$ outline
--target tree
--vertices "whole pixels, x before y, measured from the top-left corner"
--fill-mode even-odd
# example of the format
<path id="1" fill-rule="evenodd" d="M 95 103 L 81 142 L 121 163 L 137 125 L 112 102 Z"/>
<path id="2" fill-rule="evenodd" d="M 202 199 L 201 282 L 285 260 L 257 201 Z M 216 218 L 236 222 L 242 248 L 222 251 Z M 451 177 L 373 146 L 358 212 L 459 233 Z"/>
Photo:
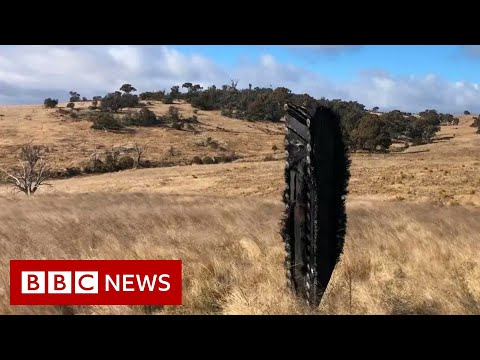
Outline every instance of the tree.
<path id="1" fill-rule="evenodd" d="M 29 196 L 33 195 L 41 186 L 45 185 L 52 186 L 45 182 L 51 175 L 51 168 L 47 162 L 44 148 L 40 146 L 29 143 L 22 146 L 19 157 L 20 163 L 22 169 L 10 173 L 2 169 L 7 176 L 7 180 L 12 187 L 20 192 L 22 192 Z"/>
<path id="2" fill-rule="evenodd" d="M 54 99 L 48 98 L 44 100 L 44 106 L 47 108 L 53 108 L 57 106 L 58 104 L 58 99 Z"/>
<path id="3" fill-rule="evenodd" d="M 372 108 L 373 113 L 374 112 L 378 112 L 379 108 L 380 107 L 376 106 Z"/>
<path id="4" fill-rule="evenodd" d="M 467 110 L 465 110 L 464 113 L 464 115 L 471 115 L 471 113 Z"/>
<path id="5" fill-rule="evenodd" d="M 82 101 L 85 102 L 89 100 L 85 97 L 82 97 Z"/>
<path id="6" fill-rule="evenodd" d="M 354 148 L 359 149 L 366 150 L 370 152 L 373 152 L 377 150 L 384 150 L 388 149 L 392 142 L 391 138 L 386 125 L 385 121 L 384 121 L 376 115 L 368 114 L 361 118 L 358 127 L 353 131 L 351 140 Z"/>
<path id="7" fill-rule="evenodd" d="M 139 99 L 138 101 L 138 96 L 127 93 L 123 94 L 117 91 L 116 92 L 107 94 L 101 101 L 100 107 L 104 111 L 110 111 L 117 112 L 124 108 L 130 107 L 134 107 L 138 105 Z"/>
<path id="8" fill-rule="evenodd" d="M 175 86 L 171 87 L 171 89 L 170 96 L 174 99 L 179 97 L 180 95 L 179 86 Z"/>
<path id="9" fill-rule="evenodd" d="M 134 92 L 138 90 L 135 88 L 130 84 L 123 84 L 120 88 L 120 90 L 128 94 L 131 92 Z"/>
<path id="10" fill-rule="evenodd" d="M 384 113 L 379 116 L 385 122 L 387 130 L 392 138 L 397 138 L 403 135 L 405 135 L 408 124 L 408 120 L 402 114 L 399 110 L 395 110 L 390 112 Z"/>
<path id="11" fill-rule="evenodd" d="M 145 92 L 140 94 L 139 97 L 142 100 L 153 100 L 160 101 L 164 98 L 165 94 L 165 91 L 158 91 L 154 92 Z"/>
<path id="12" fill-rule="evenodd" d="M 433 109 L 431 110 L 428 109 L 424 111 L 419 113 L 420 118 L 424 119 L 429 125 L 435 126 L 439 126 L 441 123 L 441 118 L 437 111 Z"/>
<path id="13" fill-rule="evenodd" d="M 182 87 L 182 88 L 186 88 L 188 92 L 190 92 L 193 86 L 193 84 L 189 82 L 187 82 L 183 84 Z"/>
<path id="14" fill-rule="evenodd" d="M 431 140 L 440 129 L 440 126 L 432 124 L 428 119 L 420 117 L 419 118 L 412 116 L 407 119 L 409 120 L 407 128 L 406 135 L 411 138 L 414 143 L 418 144 L 431 142 Z"/>
<path id="15" fill-rule="evenodd" d="M 134 168 L 138 168 L 138 167 L 141 163 L 141 158 L 144 153 L 146 150 L 149 143 L 149 142 L 146 143 L 142 145 L 137 142 L 135 142 L 134 147 L 135 154 L 134 161 Z"/>
<path id="16" fill-rule="evenodd" d="M 459 119 L 452 116 L 454 115 L 450 114 L 445 114 L 441 113 L 439 114 L 440 118 L 440 124 L 443 125 L 458 125 L 459 121 Z"/>
<path id="17" fill-rule="evenodd" d="M 73 109 L 75 106 L 76 105 L 72 102 L 71 102 L 66 105 L 66 106 L 71 109 L 73 110 Z"/>
<path id="18" fill-rule="evenodd" d="M 68 101 L 73 102 L 77 102 L 81 101 L 81 98 L 79 93 L 72 91 L 69 92 L 70 96 L 70 100 Z"/>
<path id="19" fill-rule="evenodd" d="M 231 79 L 230 82 L 230 89 L 231 91 L 235 91 L 237 90 L 237 86 L 239 82 L 239 80 L 237 79 Z"/>
<path id="20" fill-rule="evenodd" d="M 133 95 L 128 93 L 125 93 L 121 95 L 120 104 L 121 102 L 121 108 L 133 108 L 139 105 L 139 99 L 137 95 Z"/>
<path id="21" fill-rule="evenodd" d="M 102 96 L 95 96 L 91 99 L 94 101 L 101 101 L 102 100 Z"/>

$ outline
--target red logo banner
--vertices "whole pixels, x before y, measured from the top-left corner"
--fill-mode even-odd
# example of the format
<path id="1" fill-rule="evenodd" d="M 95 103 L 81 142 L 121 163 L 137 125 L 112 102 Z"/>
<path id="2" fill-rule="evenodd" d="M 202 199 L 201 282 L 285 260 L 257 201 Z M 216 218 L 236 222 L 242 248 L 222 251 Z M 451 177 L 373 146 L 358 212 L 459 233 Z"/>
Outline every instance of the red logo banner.
<path id="1" fill-rule="evenodd" d="M 182 260 L 10 260 L 10 305 L 182 305 Z"/>

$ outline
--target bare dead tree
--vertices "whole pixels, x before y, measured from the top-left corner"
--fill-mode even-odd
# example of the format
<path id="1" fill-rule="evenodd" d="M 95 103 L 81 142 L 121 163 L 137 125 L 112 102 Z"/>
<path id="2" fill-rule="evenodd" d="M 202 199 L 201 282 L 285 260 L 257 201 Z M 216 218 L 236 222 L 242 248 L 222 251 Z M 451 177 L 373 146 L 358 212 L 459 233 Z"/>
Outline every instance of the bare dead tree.
<path id="1" fill-rule="evenodd" d="M 43 147 L 36 145 L 29 143 L 22 146 L 19 158 L 21 169 L 15 170 L 8 172 L 4 169 L 1 170 L 7 175 L 7 180 L 10 185 L 19 192 L 22 192 L 29 196 L 33 195 L 41 186 L 52 186 L 46 182 L 51 175 L 52 168 L 48 163 L 45 153 L 45 149 Z"/>
<path id="2" fill-rule="evenodd" d="M 98 147 L 96 143 L 94 146 L 94 150 L 90 156 L 90 161 L 91 171 L 96 172 L 101 168 L 102 160 L 101 162 L 100 156 L 98 152 Z"/>
<path id="3" fill-rule="evenodd" d="M 239 80 L 235 79 L 231 79 L 230 81 L 231 85 L 230 83 L 230 88 L 232 91 L 236 91 L 237 89 L 237 87 Z"/>
<path id="4" fill-rule="evenodd" d="M 136 169 L 140 165 L 142 156 L 146 150 L 148 146 L 149 142 L 147 142 L 144 144 L 143 145 L 138 143 L 139 142 L 135 142 L 134 145 L 134 150 L 135 154 L 134 161 L 134 168 Z"/>

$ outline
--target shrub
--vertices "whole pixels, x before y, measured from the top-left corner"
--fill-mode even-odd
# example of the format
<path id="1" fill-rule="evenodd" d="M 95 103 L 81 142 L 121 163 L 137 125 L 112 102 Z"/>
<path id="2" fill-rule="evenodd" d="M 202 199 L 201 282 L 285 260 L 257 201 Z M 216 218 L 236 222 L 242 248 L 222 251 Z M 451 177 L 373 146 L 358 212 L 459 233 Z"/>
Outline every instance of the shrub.
<path id="1" fill-rule="evenodd" d="M 155 113 L 147 108 L 142 108 L 139 112 L 133 113 L 125 117 L 125 122 L 127 125 L 144 126 L 156 126 L 161 124 L 161 121 L 156 117 Z"/>
<path id="2" fill-rule="evenodd" d="M 165 96 L 161 99 L 163 104 L 172 104 L 174 103 L 174 99 L 171 95 L 167 95 Z"/>
<path id="3" fill-rule="evenodd" d="M 105 154 L 104 170 L 108 172 L 112 172 L 120 169 L 118 165 L 119 161 L 120 153 L 118 150 L 113 149 L 110 151 L 106 151 Z"/>
<path id="4" fill-rule="evenodd" d="M 236 155 L 235 152 L 233 152 L 224 156 L 224 162 L 231 162 L 239 158 L 240 157 Z"/>
<path id="5" fill-rule="evenodd" d="M 180 114 L 178 108 L 177 108 L 174 106 L 170 106 L 168 112 L 168 117 L 170 121 L 175 122 L 179 120 L 180 120 Z"/>
<path id="6" fill-rule="evenodd" d="M 47 108 L 55 108 L 58 104 L 58 99 L 54 99 L 48 98 L 44 100 L 44 106 Z"/>
<path id="7" fill-rule="evenodd" d="M 215 101 L 215 99 L 209 91 L 205 91 L 200 93 L 196 96 L 191 99 L 191 104 L 192 106 L 201 110 L 216 110 L 219 108 L 219 104 Z"/>
<path id="8" fill-rule="evenodd" d="M 215 163 L 215 159 L 213 157 L 209 156 L 205 156 L 202 160 L 202 163 L 205 164 L 213 164 Z"/>
<path id="9" fill-rule="evenodd" d="M 71 118 L 76 119 L 78 118 L 78 114 L 73 112 L 72 112 L 69 114 Z"/>
<path id="10" fill-rule="evenodd" d="M 116 130 L 120 129 L 124 127 L 122 123 L 117 120 L 112 114 L 104 113 L 100 113 L 94 118 L 93 123 L 91 127 L 94 129 L 103 130 Z"/>
<path id="11" fill-rule="evenodd" d="M 62 115 L 66 115 L 71 113 L 69 111 L 62 108 L 59 108 L 55 111 L 58 113 Z"/>
<path id="12" fill-rule="evenodd" d="M 133 95 L 129 93 L 126 93 L 121 95 L 121 102 L 122 108 L 133 108 L 139 105 L 139 99 L 137 95 Z"/>
<path id="13" fill-rule="evenodd" d="M 473 124 L 472 122 L 471 127 L 475 127 L 478 128 L 477 133 L 480 133 L 480 114 L 478 117 L 474 117 L 473 120 Z"/>
<path id="14" fill-rule="evenodd" d="M 221 111 L 221 115 L 224 116 L 228 117 L 232 117 L 232 111 L 231 109 L 223 108 Z"/>
<path id="15" fill-rule="evenodd" d="M 121 170 L 130 169 L 134 167 L 135 163 L 133 157 L 127 155 L 119 158 L 118 163 L 118 168 Z"/>
<path id="16" fill-rule="evenodd" d="M 278 147 L 274 144 L 272 147 L 273 152 L 274 151 L 277 151 L 278 149 Z"/>
<path id="17" fill-rule="evenodd" d="M 73 109 L 75 106 L 76 105 L 72 102 L 69 102 L 66 106 L 71 109 Z"/>
<path id="18" fill-rule="evenodd" d="M 271 154 L 269 154 L 264 157 L 264 161 L 273 161 L 274 159 L 273 155 Z"/>
<path id="19" fill-rule="evenodd" d="M 75 167 L 68 167 L 67 169 L 66 167 L 66 172 L 67 176 L 76 176 L 81 174 L 82 172 L 81 168 Z"/>
<path id="20" fill-rule="evenodd" d="M 192 160 L 192 164 L 203 164 L 202 159 L 198 156 L 194 156 L 194 158 Z"/>
<path id="21" fill-rule="evenodd" d="M 193 112 L 193 114 L 198 114 L 198 109 L 194 109 Z"/>

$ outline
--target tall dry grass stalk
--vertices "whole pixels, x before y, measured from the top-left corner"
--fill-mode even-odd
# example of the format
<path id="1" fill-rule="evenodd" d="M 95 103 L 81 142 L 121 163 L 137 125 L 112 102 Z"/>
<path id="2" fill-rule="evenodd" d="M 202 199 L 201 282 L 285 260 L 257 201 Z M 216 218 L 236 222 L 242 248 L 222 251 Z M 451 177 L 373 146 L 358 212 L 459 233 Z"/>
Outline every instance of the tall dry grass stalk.
<path id="1" fill-rule="evenodd" d="M 0 197 L 0 314 L 37 314 L 44 313 L 67 314 L 172 314 L 350 314 L 480 314 L 480 261 L 477 255 L 480 250 L 480 209 L 459 207 L 432 207 L 425 204 L 354 201 L 348 204 L 349 222 L 345 252 L 320 307 L 315 312 L 300 304 L 285 287 L 283 263 L 284 249 L 279 234 L 282 206 L 278 201 L 237 197 L 227 198 L 130 193 L 41 194 L 34 198 Z M 65 307 L 35 306 L 9 306 L 8 259 L 182 259 L 184 268 L 183 305 L 159 307 L 125 306 L 91 306 Z"/>

